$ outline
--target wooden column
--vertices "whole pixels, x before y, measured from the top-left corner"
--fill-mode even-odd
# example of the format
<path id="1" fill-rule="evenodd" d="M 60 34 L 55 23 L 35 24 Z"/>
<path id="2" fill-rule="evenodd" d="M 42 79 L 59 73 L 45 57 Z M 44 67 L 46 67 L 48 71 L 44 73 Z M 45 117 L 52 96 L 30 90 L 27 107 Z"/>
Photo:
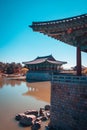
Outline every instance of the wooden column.
<path id="1" fill-rule="evenodd" d="M 77 75 L 79 76 L 83 75 L 81 73 L 81 51 L 79 45 L 77 48 Z"/>

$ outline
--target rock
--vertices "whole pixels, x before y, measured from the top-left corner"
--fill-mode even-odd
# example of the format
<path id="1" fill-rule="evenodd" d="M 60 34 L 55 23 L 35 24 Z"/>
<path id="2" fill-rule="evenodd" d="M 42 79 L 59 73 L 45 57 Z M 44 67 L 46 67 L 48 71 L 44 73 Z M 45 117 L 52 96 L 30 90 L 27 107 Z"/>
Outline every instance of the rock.
<path id="1" fill-rule="evenodd" d="M 45 105 L 45 110 L 50 110 L 50 105 Z"/>
<path id="2" fill-rule="evenodd" d="M 46 109 L 48 110 L 46 110 L 42 108 L 40 108 L 40 113 L 39 111 L 40 114 L 38 118 L 43 121 L 49 120 L 47 119 L 50 118 L 50 110 L 49 112 L 48 108 L 49 110 L 48 105 Z"/>
<path id="3" fill-rule="evenodd" d="M 39 116 L 39 118 L 38 116 L 36 120 L 38 121 L 41 121 L 42 117 L 43 116 Z"/>
<path id="4" fill-rule="evenodd" d="M 41 119 L 37 118 L 36 119 L 34 123 L 37 122 L 39 122 L 41 125 Z"/>
<path id="5" fill-rule="evenodd" d="M 36 120 L 36 116 L 34 115 L 24 115 L 28 118 L 32 118 L 33 122 L 34 121 Z"/>
<path id="6" fill-rule="evenodd" d="M 36 120 L 36 116 L 34 115 L 27 115 L 23 117 L 20 119 L 20 124 L 23 126 L 31 126 L 34 121 Z"/>
<path id="7" fill-rule="evenodd" d="M 42 116 L 41 121 L 47 121 L 49 119 L 45 116 Z"/>
<path id="8" fill-rule="evenodd" d="M 45 116 L 41 116 L 36 119 L 43 121 L 45 121 L 49 119 Z"/>
<path id="9" fill-rule="evenodd" d="M 35 122 L 32 126 L 31 129 L 33 130 L 37 130 L 41 128 L 41 123 L 36 121 Z"/>
<path id="10" fill-rule="evenodd" d="M 50 127 L 49 126 L 45 126 L 45 130 L 50 130 Z"/>
<path id="11" fill-rule="evenodd" d="M 20 124 L 23 126 L 31 126 L 32 124 L 32 118 L 31 117 L 27 118 L 28 117 L 22 117 L 20 121 Z"/>
<path id="12" fill-rule="evenodd" d="M 40 108 L 39 112 L 39 116 L 43 116 L 44 114 L 43 115 L 44 109 L 45 108 Z"/>
<path id="13" fill-rule="evenodd" d="M 45 107 L 44 108 L 40 108 L 39 112 L 36 110 L 28 110 L 23 113 L 20 113 L 15 116 L 15 118 L 18 122 L 19 120 L 19 123 L 23 126 L 33 126 L 31 127 L 32 129 L 33 130 L 37 130 L 41 128 L 41 122 L 44 121 L 48 120 L 50 117 L 50 105 L 45 105 Z"/>
<path id="14" fill-rule="evenodd" d="M 50 111 L 46 112 L 46 115 L 49 119 L 50 117 L 50 112 L 48 112 Z"/>
<path id="15" fill-rule="evenodd" d="M 24 118 L 25 114 L 24 113 L 20 113 L 16 115 L 15 118 L 18 122 L 23 116 Z"/>
<path id="16" fill-rule="evenodd" d="M 36 110 L 26 110 L 28 111 L 24 112 L 24 114 L 29 115 L 33 115 L 38 116 L 38 111 Z"/>

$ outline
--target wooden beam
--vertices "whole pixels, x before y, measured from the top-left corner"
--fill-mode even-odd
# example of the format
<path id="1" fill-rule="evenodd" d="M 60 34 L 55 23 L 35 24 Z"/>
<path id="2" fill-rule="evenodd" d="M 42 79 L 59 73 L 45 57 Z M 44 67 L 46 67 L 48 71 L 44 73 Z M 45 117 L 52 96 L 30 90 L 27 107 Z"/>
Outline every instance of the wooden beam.
<path id="1" fill-rule="evenodd" d="M 78 46 L 77 49 L 77 75 L 79 76 L 83 75 L 81 73 L 81 53 L 80 46 Z"/>

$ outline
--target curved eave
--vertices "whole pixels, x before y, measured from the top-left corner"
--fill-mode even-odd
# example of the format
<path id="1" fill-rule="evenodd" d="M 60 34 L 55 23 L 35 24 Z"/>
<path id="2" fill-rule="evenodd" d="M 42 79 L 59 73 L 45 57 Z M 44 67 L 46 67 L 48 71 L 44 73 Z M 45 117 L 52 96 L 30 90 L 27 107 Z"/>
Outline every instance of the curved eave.
<path id="1" fill-rule="evenodd" d="M 66 23 L 78 20 L 83 19 L 86 17 L 87 17 L 87 14 L 82 14 L 82 15 L 71 17 L 57 20 L 46 21 L 42 22 L 33 22 L 31 26 L 30 27 L 34 26 L 32 25 L 36 26 L 40 26 L 45 25 L 43 26 L 48 25 L 53 25 L 51 24 L 55 25 L 54 24 Z"/>
<path id="2" fill-rule="evenodd" d="M 53 61 L 47 60 L 48 63 L 61 65 L 66 64 L 68 62 L 57 61 Z"/>
<path id="3" fill-rule="evenodd" d="M 68 62 L 57 61 L 45 60 L 41 61 L 38 62 L 36 61 L 28 62 L 22 62 L 26 65 L 35 65 L 45 63 L 47 63 L 59 65 L 66 64 Z"/>
<path id="4" fill-rule="evenodd" d="M 29 65 L 40 64 L 45 62 L 47 60 L 43 59 L 39 60 L 41 59 L 37 60 L 35 60 L 28 62 L 24 62 L 24 64 Z"/>
<path id="5" fill-rule="evenodd" d="M 79 44 L 80 44 L 81 50 L 85 52 L 87 52 L 87 37 L 86 39 L 87 35 L 87 14 L 83 14 L 85 15 L 81 15 L 69 18 L 57 20 L 52 21 L 40 22 L 33 22 L 31 26 L 30 27 L 34 30 L 32 31 L 36 31 L 44 34 L 56 39 L 57 40 L 61 41 L 70 45 L 77 47 L 78 45 Z"/>

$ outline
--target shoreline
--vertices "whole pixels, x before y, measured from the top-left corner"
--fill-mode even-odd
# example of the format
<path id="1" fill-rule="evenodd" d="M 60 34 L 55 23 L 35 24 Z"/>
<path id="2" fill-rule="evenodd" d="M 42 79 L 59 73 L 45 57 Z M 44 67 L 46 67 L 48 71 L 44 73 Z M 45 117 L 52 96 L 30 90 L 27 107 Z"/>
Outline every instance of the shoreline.
<path id="1" fill-rule="evenodd" d="M 25 80 L 26 78 L 26 76 L 18 74 L 0 74 L 0 78 L 3 78 L 16 80 Z"/>

